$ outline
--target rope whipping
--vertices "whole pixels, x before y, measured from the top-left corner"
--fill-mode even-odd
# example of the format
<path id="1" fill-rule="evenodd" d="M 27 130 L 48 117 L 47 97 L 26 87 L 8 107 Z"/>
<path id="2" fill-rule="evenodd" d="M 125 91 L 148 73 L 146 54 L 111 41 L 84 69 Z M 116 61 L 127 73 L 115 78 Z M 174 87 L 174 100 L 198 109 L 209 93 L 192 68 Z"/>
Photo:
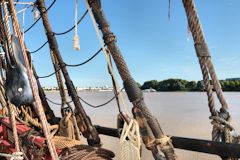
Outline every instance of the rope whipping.
<path id="1" fill-rule="evenodd" d="M 230 131 L 235 130 L 227 124 L 231 123 L 230 122 L 230 115 L 228 111 L 228 106 L 223 94 L 220 83 L 217 77 L 211 58 L 206 41 L 204 35 L 197 13 L 197 11 L 193 0 L 182 0 L 186 13 L 188 21 L 188 24 L 192 34 L 194 40 L 194 44 L 197 55 L 200 65 L 203 76 L 204 85 L 207 92 L 209 109 L 211 113 L 212 125 L 213 123 L 212 139 L 215 141 L 223 141 L 229 143 L 231 143 L 233 138 L 231 138 L 230 133 Z M 220 111 L 217 111 L 214 104 L 213 89 L 215 90 L 217 96 L 219 101 L 220 101 L 221 105 Z M 213 84 L 213 88 L 210 84 L 210 76 Z M 226 159 L 230 159 L 232 158 L 228 158 Z"/>
<path id="2" fill-rule="evenodd" d="M 38 87 L 34 78 L 33 73 L 30 67 L 29 62 L 27 55 L 25 46 L 20 29 L 19 23 L 17 17 L 15 8 L 12 0 L 9 0 L 9 8 L 12 19 L 13 25 L 13 29 L 19 39 L 19 40 L 23 54 L 24 59 L 28 77 L 29 81 L 32 91 L 35 101 L 35 109 L 38 114 L 39 117 L 42 125 L 44 134 L 46 139 L 48 148 L 52 158 L 54 159 L 52 160 L 58 160 L 58 156 L 55 147 L 52 142 L 50 136 L 50 132 L 45 114 L 42 107 L 41 100 L 38 94 Z"/>

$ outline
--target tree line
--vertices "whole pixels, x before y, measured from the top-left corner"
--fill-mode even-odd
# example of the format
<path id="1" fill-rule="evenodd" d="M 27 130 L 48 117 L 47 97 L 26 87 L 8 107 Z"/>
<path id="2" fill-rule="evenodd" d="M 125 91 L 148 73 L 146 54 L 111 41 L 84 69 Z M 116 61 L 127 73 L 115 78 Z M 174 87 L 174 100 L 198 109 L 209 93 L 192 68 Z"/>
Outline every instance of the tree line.
<path id="1" fill-rule="evenodd" d="M 149 89 L 151 88 L 156 90 L 157 91 L 202 91 L 204 90 L 204 86 L 203 81 L 189 81 L 182 79 L 168 79 L 160 81 L 154 80 L 152 80 L 144 82 L 142 86 L 140 83 L 137 83 L 138 85 L 142 90 Z M 222 87 L 223 91 L 240 91 L 240 80 L 220 80 L 220 83 Z M 212 81 L 210 81 L 210 84 L 212 84 Z"/>

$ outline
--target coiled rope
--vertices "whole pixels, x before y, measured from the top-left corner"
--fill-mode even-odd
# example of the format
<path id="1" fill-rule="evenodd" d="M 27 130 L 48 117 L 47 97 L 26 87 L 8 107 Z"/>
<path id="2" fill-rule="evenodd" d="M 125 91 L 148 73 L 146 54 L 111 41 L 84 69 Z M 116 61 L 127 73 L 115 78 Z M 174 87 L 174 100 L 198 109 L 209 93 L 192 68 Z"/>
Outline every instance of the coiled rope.
<path id="1" fill-rule="evenodd" d="M 79 145 L 71 148 L 67 148 L 63 149 L 62 154 L 61 152 L 60 159 L 63 160 L 113 160 L 111 159 L 115 156 L 113 152 L 106 149 L 101 148 L 97 147 L 93 147 L 86 145 Z"/>

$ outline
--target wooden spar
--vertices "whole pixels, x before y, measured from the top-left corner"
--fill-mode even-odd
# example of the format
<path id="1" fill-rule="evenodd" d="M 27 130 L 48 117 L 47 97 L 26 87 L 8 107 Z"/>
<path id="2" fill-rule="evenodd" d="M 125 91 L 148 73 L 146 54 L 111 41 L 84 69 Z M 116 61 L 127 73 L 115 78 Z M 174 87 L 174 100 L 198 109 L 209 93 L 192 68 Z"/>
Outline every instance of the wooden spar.
<path id="1" fill-rule="evenodd" d="M 164 135 L 163 131 L 162 131 L 158 122 L 155 117 L 154 118 L 148 109 L 143 99 L 142 93 L 135 81 L 132 77 L 127 67 L 126 63 L 116 42 L 116 38 L 112 31 L 110 30 L 110 26 L 108 22 L 102 9 L 100 0 L 88 0 L 88 2 L 91 8 L 95 19 L 98 24 L 100 29 L 102 32 L 104 41 L 108 48 L 113 58 L 120 75 L 123 81 L 125 89 L 129 99 L 132 103 L 135 108 L 137 108 L 138 109 L 133 109 L 133 113 L 136 118 L 137 116 L 134 111 L 138 110 L 139 115 L 141 111 L 144 117 L 138 118 L 139 122 L 140 129 L 141 135 L 142 133 L 143 140 L 148 149 L 149 149 L 153 152 L 154 151 L 156 146 L 152 143 L 157 139 L 161 139 Z M 171 160 L 175 159 L 174 155 L 174 151 L 169 142 L 168 145 L 167 150 L 162 150 L 168 160 L 171 159 Z M 149 133 L 149 128 L 151 132 L 153 133 Z M 154 137 L 150 135 L 152 134 L 155 136 Z M 147 126 L 146 124 L 147 121 Z"/>
<path id="2" fill-rule="evenodd" d="M 46 10 L 45 3 L 41 0 L 37 0 L 36 5 L 37 3 L 37 7 L 40 12 L 47 37 L 49 44 L 50 48 L 53 52 L 57 59 L 59 64 L 59 66 L 65 79 L 66 86 L 68 90 L 68 92 L 72 99 L 74 103 L 77 113 L 77 118 L 79 119 L 78 124 L 79 127 L 84 136 L 87 138 L 89 146 L 90 145 L 100 145 L 100 139 L 97 132 L 95 128 L 92 124 L 89 117 L 87 115 L 80 101 L 73 83 L 69 75 L 65 64 L 62 59 L 61 54 L 58 48 L 57 42 L 48 20 L 48 16 Z"/>
<path id="3" fill-rule="evenodd" d="M 173 144 L 175 148 L 187 150 L 192 151 L 200 152 L 205 153 L 218 155 L 222 157 L 229 157 L 240 158 L 240 151 L 239 153 L 240 148 L 240 144 L 235 144 L 218 142 L 206 140 L 197 139 L 180 137 L 172 136 L 170 136 Z M 95 126 L 99 134 L 101 134 L 113 137 L 119 138 L 121 134 L 121 130 L 119 129 L 111 128 L 97 125 Z"/>
<path id="4" fill-rule="evenodd" d="M 229 157 L 236 158 L 240 158 L 240 151 L 239 153 L 240 148 L 240 144 L 236 144 L 219 142 L 211 141 L 207 140 L 203 140 L 187 138 L 178 137 L 173 136 L 171 137 L 172 141 L 172 142 L 175 148 L 183 149 L 193 151 L 201 152 L 205 153 L 218 155 L 222 157 Z"/>

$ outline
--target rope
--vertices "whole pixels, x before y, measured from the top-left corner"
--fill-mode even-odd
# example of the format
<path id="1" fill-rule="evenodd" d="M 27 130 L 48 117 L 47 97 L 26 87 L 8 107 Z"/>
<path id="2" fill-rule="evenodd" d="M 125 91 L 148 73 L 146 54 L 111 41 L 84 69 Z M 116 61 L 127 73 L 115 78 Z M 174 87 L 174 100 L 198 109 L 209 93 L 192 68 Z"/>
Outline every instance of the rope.
<path id="1" fill-rule="evenodd" d="M 80 50 L 80 37 L 78 35 L 78 28 L 77 24 L 78 14 L 78 0 L 74 1 L 76 2 L 75 7 L 75 32 L 73 40 L 73 48 L 78 51 Z"/>
<path id="2" fill-rule="evenodd" d="M 113 69 L 111 65 L 110 59 L 109 52 L 106 50 L 105 45 L 102 38 L 101 37 L 99 30 L 97 26 L 97 24 L 92 12 L 88 3 L 88 0 L 86 0 L 86 3 L 89 14 L 94 27 L 96 33 L 100 43 L 103 51 L 105 55 L 106 60 L 108 64 L 109 71 L 111 75 L 116 86 L 116 90 L 119 94 L 118 96 L 120 97 L 122 104 L 126 113 L 126 114 L 130 115 L 126 106 L 124 100 L 123 96 L 121 92 L 119 92 L 120 90 L 120 88 L 117 80 L 114 73 Z"/>
<path id="3" fill-rule="evenodd" d="M 101 148 L 97 147 L 93 147 L 86 145 L 79 145 L 71 148 L 67 148 L 63 149 L 63 150 L 60 156 L 61 160 L 113 160 L 111 159 L 115 156 L 114 153 L 106 149 Z"/>
<path id="4" fill-rule="evenodd" d="M 47 41 L 37 49 L 33 51 L 29 52 L 31 54 L 37 52 L 43 48 L 47 43 L 48 45 L 48 41 Z"/>
<path id="5" fill-rule="evenodd" d="M 10 160 L 23 160 L 24 158 L 23 157 L 23 153 L 21 152 L 15 152 L 11 154 L 1 153 L 0 152 L 0 157 L 3 157 L 10 158 Z"/>
<path id="6" fill-rule="evenodd" d="M 14 108 L 15 106 L 13 104 L 9 103 L 8 105 L 9 107 L 10 117 L 12 130 L 13 132 L 14 140 L 15 148 L 17 152 L 20 152 L 19 141 L 17 130 L 16 125 L 15 113 Z"/>
<path id="7" fill-rule="evenodd" d="M 102 48 L 100 49 L 95 53 L 88 59 L 85 61 L 78 64 L 67 64 L 65 63 L 66 66 L 71 67 L 77 67 L 85 64 L 89 62 L 97 56 L 102 50 Z M 44 76 L 37 76 L 37 78 L 46 78 L 50 77 L 60 70 L 60 68 L 59 68 L 52 73 L 48 75 Z"/>
<path id="8" fill-rule="evenodd" d="M 16 125 L 15 115 L 14 108 L 13 104 L 12 104 L 8 102 L 7 101 L 7 106 L 9 106 L 9 108 L 11 124 L 13 132 L 15 148 L 18 153 L 20 150 L 18 137 Z M 4 13 L 4 17 L 6 25 L 6 30 L 7 40 L 9 45 L 8 46 L 10 53 L 11 56 L 13 56 L 13 52 L 11 44 L 11 37 L 9 21 L 8 14 L 7 6 L 6 1 L 3 1 L 3 5 Z"/>
<path id="9" fill-rule="evenodd" d="M 65 63 L 66 66 L 71 67 L 77 67 L 83 65 L 87 63 L 97 56 L 102 50 L 102 48 L 100 48 L 97 52 L 93 54 L 90 58 L 85 61 L 78 64 L 67 64 Z"/>
<path id="10" fill-rule="evenodd" d="M 168 0 L 168 19 L 170 22 L 171 12 L 171 0 Z"/>
<path id="11" fill-rule="evenodd" d="M 36 23 L 43 17 L 40 16 L 30 27 L 26 29 L 24 33 L 26 33 L 32 28 L 36 25 Z M 46 9 L 44 13 L 48 12 L 49 8 L 50 10 L 51 8 L 54 4 L 56 1 L 57 0 L 53 0 L 53 1 L 50 6 Z"/>
<path id="12" fill-rule="evenodd" d="M 58 160 L 58 156 L 55 147 L 52 142 L 50 138 L 50 131 L 48 126 L 46 117 L 41 103 L 41 100 L 38 94 L 38 87 L 35 80 L 31 69 L 30 68 L 28 57 L 27 55 L 25 46 L 20 29 L 19 23 L 16 15 L 16 11 L 12 0 L 9 0 L 9 7 L 12 18 L 13 25 L 13 29 L 17 35 L 18 36 L 22 51 L 23 51 L 23 55 L 25 63 L 26 71 L 27 69 L 27 74 L 30 84 L 35 101 L 35 102 L 36 107 L 35 108 L 40 118 L 43 129 L 44 134 L 46 138 L 48 148 L 53 160 Z"/>
<path id="13" fill-rule="evenodd" d="M 62 75 L 60 71 L 58 71 L 57 73 L 56 71 L 56 76 L 57 80 L 60 93 L 62 102 L 61 109 L 62 116 L 64 116 L 64 111 L 63 113 L 64 106 L 66 103 L 67 96 L 66 95 L 63 82 L 62 77 Z M 58 64 L 58 61 L 52 50 L 51 49 L 50 54 L 53 64 L 55 71 L 61 68 L 59 66 Z M 77 134 L 77 139 L 80 140 L 80 134 L 79 129 L 77 125 L 75 114 L 72 114 L 73 122 L 73 127 L 74 127 Z M 73 113 L 73 110 L 70 104 L 68 102 L 67 104 L 68 106 L 71 110 Z M 73 134 L 75 135 L 74 132 Z"/>
<path id="14" fill-rule="evenodd" d="M 24 34 L 25 36 L 24 32 L 25 28 L 24 29 L 25 25 L 25 13 L 26 9 L 24 9 L 22 13 L 22 31 L 23 41 L 24 39 Z"/>
<path id="15" fill-rule="evenodd" d="M 7 41 L 8 47 L 7 45 L 9 52 L 7 53 L 9 53 L 11 58 L 10 59 L 9 64 L 11 61 L 12 56 L 13 58 L 13 52 L 11 40 L 11 35 L 9 21 L 9 15 L 8 17 L 9 13 L 8 15 L 7 5 L 5 1 L 3 1 L 2 6 L 3 6 L 4 18 L 6 26 L 6 33 Z M 10 64 L 8 65 L 13 65 L 11 64 Z"/>
<path id="16" fill-rule="evenodd" d="M 63 32 L 53 32 L 55 36 L 56 35 L 63 35 L 68 33 L 72 31 L 74 28 L 76 24 L 69 29 Z M 88 12 L 88 10 L 86 10 L 82 16 L 77 22 L 77 25 L 79 25 L 83 19 L 84 19 Z"/>
<path id="17" fill-rule="evenodd" d="M 130 124 L 125 123 L 120 137 L 120 155 L 119 160 L 140 160 L 141 158 L 140 150 L 141 148 L 141 139 L 138 122 L 134 119 L 131 119 L 129 123 Z"/>
<path id="18" fill-rule="evenodd" d="M 99 105 L 93 105 L 88 102 L 82 98 L 80 96 L 79 99 L 82 100 L 82 102 L 83 102 L 87 105 L 93 108 L 98 108 L 106 105 L 112 101 L 118 96 L 116 95 L 109 100 Z M 53 101 L 46 97 L 47 101 L 48 101 L 53 104 L 61 106 L 59 105 L 62 105 L 62 103 L 58 103 Z M 65 102 L 68 103 L 72 103 L 72 101 L 67 101 L 69 102 Z M 123 89 L 122 87 L 121 91 L 121 93 Z"/>
<path id="19" fill-rule="evenodd" d="M 228 106 L 223 94 L 220 83 L 217 77 L 214 67 L 212 63 L 210 54 L 208 48 L 200 22 L 199 18 L 198 17 L 196 8 L 193 0 L 182 0 L 186 13 L 188 20 L 188 25 L 192 33 L 192 34 L 194 40 L 196 52 L 199 59 L 199 64 L 200 62 L 201 69 L 203 76 L 204 83 L 208 98 L 208 105 L 212 116 L 209 118 L 213 120 L 211 123 L 213 124 L 212 139 L 216 141 L 223 141 L 229 143 L 233 142 L 232 141 L 232 136 L 230 136 L 230 130 L 234 130 L 230 123 L 230 115 L 228 111 Z M 213 83 L 214 89 L 221 104 L 220 112 L 217 111 L 215 107 L 213 93 L 213 87 L 210 85 L 209 76 L 211 77 Z M 231 158 L 222 158 L 225 159 L 233 159 Z"/>
<path id="20" fill-rule="evenodd" d="M 74 147 L 74 146 L 82 144 L 81 143 L 81 141 L 65 137 L 61 136 L 54 136 L 53 139 L 54 145 L 55 143 L 56 148 L 61 149 Z"/>
<path id="21" fill-rule="evenodd" d="M 57 33 L 58 32 L 53 32 L 54 35 L 63 35 L 68 33 L 74 29 L 74 26 L 72 27 L 66 31 Z M 33 51 L 32 51 L 28 53 L 32 53 L 30 54 L 37 52 L 43 48 L 48 42 L 47 40 L 44 44 L 43 42 L 43 45 L 42 45 L 37 49 Z M 84 19 L 88 12 L 88 10 L 86 10 L 82 16 L 77 22 L 77 24 L 80 24 L 83 19 Z"/>

